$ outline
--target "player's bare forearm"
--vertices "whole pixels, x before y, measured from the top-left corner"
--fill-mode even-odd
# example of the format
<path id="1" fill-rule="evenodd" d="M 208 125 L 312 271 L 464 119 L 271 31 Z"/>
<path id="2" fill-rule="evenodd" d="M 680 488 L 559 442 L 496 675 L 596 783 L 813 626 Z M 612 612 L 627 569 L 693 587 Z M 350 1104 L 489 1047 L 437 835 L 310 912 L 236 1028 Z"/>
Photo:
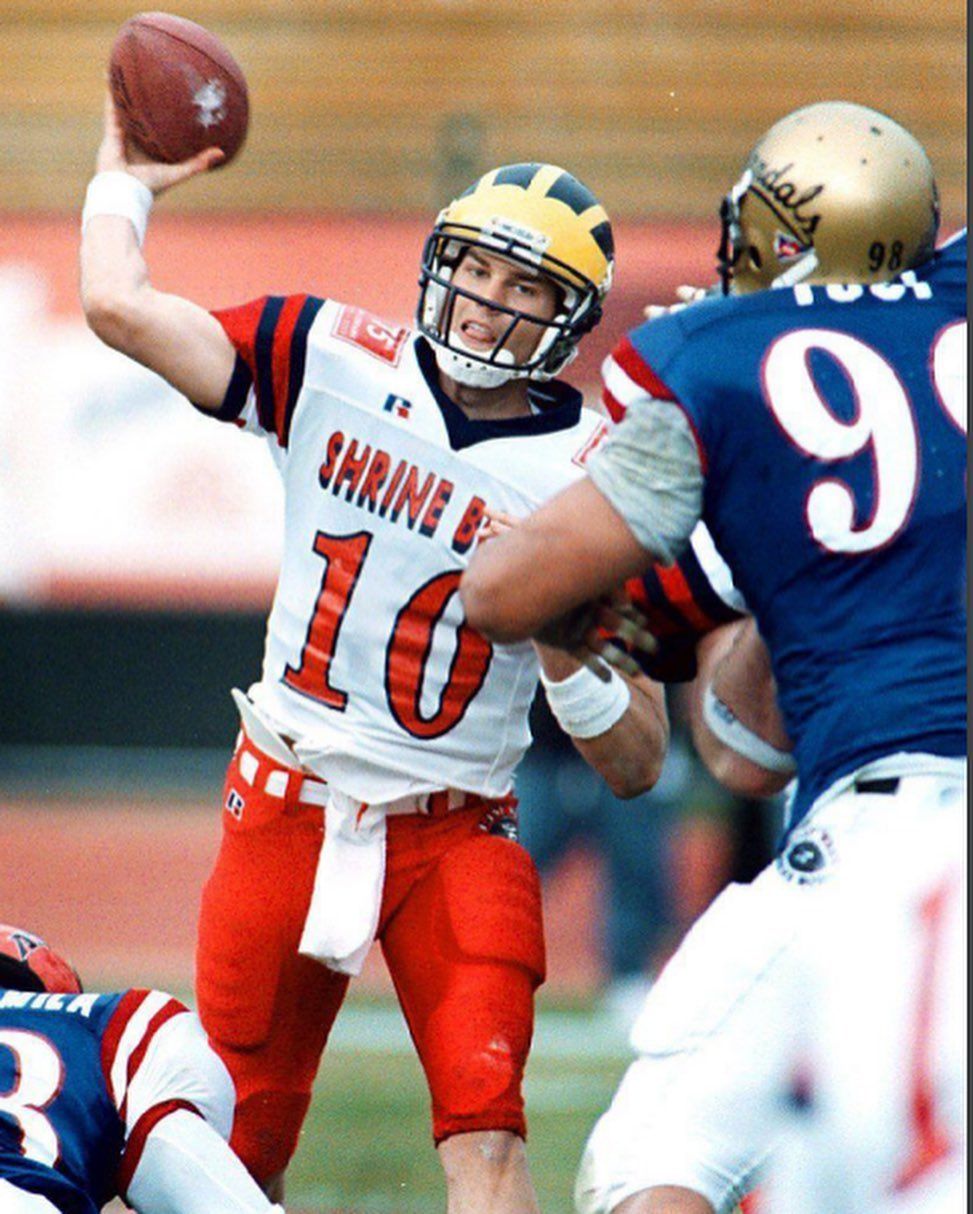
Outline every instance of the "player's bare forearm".
<path id="1" fill-rule="evenodd" d="M 643 676 L 631 677 L 617 671 L 615 677 L 623 679 L 629 688 L 631 698 L 625 713 L 605 732 L 591 738 L 570 738 L 581 756 L 604 780 L 616 797 L 629 799 L 649 790 L 658 780 L 668 746 L 669 726 L 662 686 Z M 545 675 L 556 680 L 567 679 L 582 667 L 581 660 L 561 650 L 538 644 L 537 650 Z"/>
<path id="2" fill-rule="evenodd" d="M 706 689 L 710 687 L 721 702 L 727 706 L 742 726 L 780 753 L 790 752 L 792 745 L 783 723 L 776 697 L 776 687 L 767 650 L 752 618 L 718 628 L 700 641 L 697 651 L 699 669 L 691 693 L 690 716 L 693 739 L 701 758 L 716 779 L 738 795 L 763 797 L 774 795 L 786 786 L 793 773 L 771 770 L 739 752 L 716 735 L 706 722 L 703 706 Z"/>
<path id="3" fill-rule="evenodd" d="M 81 298 L 88 327 L 104 342 L 161 375 L 180 392 L 204 408 L 215 410 L 220 406 L 233 372 L 235 352 L 221 325 L 205 309 L 185 299 L 153 289 L 130 222 L 117 216 L 99 214 L 87 223 L 81 246 Z"/>
<path id="4" fill-rule="evenodd" d="M 185 299 L 158 291 L 152 286 L 132 220 L 119 215 L 99 213 L 87 218 L 82 236 L 80 256 L 82 306 L 89 326 L 104 342 L 160 374 L 179 391 L 206 409 L 219 408 L 233 371 L 236 352 L 221 326 L 205 309 Z M 116 115 L 109 102 L 105 114 L 105 128 L 97 162 L 98 172 L 129 173 L 156 195 L 214 164 L 213 154 L 205 153 L 182 165 L 165 165 L 135 160 L 125 148 Z"/>
<path id="5" fill-rule="evenodd" d="M 517 526 L 478 548 L 460 586 L 467 621 L 492 639 L 503 643 L 522 640 L 537 633 L 544 624 L 609 591 L 649 566 L 652 556 L 642 548 L 624 520 L 587 478 L 567 488 Z"/>

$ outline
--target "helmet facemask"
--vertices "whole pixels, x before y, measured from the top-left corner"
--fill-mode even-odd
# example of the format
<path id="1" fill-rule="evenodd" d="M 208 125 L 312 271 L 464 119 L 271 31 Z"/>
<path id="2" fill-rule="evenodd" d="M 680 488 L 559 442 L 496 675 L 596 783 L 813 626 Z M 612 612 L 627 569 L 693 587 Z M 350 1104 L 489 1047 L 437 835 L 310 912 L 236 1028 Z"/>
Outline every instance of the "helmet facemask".
<path id="1" fill-rule="evenodd" d="M 439 370 L 461 384 L 480 388 L 494 388 L 519 377 L 541 382 L 554 377 L 576 356 L 578 340 L 598 323 L 601 313 L 599 290 L 595 284 L 545 252 L 543 235 L 497 218 L 487 229 L 443 222 L 441 216 L 423 250 L 417 320 L 420 331 L 434 344 Z M 554 317 L 546 320 L 479 296 L 475 291 L 456 285 L 452 278 L 466 251 L 476 248 L 547 278 L 556 288 L 560 304 Z M 483 353 L 470 349 L 451 328 L 458 297 L 470 298 L 490 311 L 510 318 L 508 324 L 491 351 Z M 516 362 L 508 344 L 521 323 L 544 331 L 527 361 Z"/>
<path id="2" fill-rule="evenodd" d="M 814 246 L 803 241 L 789 228 L 782 230 L 780 223 L 772 241 L 763 229 L 771 224 L 748 223 L 749 213 L 765 205 L 753 188 L 754 176 L 749 167 L 722 201 L 720 209 L 721 239 L 717 255 L 717 265 L 723 294 L 743 294 L 763 289 L 790 287 L 812 276 L 819 264 Z"/>

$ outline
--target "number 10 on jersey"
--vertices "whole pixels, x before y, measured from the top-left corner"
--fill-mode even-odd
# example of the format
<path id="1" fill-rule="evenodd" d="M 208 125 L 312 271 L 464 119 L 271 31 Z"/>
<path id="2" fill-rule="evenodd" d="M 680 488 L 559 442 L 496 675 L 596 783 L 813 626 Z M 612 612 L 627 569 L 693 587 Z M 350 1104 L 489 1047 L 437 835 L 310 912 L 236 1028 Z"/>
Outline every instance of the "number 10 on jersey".
<path id="1" fill-rule="evenodd" d="M 486 678 L 493 653 L 490 643 L 463 621 L 455 630 L 455 644 L 447 675 L 431 712 L 422 710 L 430 656 L 448 642 L 448 630 L 442 620 L 450 601 L 459 588 L 460 572 L 453 570 L 438 574 L 417 588 L 399 609 L 392 624 L 385 651 L 384 688 L 388 708 L 398 725 L 411 735 L 423 739 L 437 739 L 459 724 Z M 345 712 L 353 690 L 336 686 L 331 677 L 331 667 L 374 535 L 362 531 L 340 537 L 321 532 L 316 533 L 313 549 L 325 562 L 320 588 L 298 665 L 287 665 L 282 680 L 286 686 L 336 711 Z"/>

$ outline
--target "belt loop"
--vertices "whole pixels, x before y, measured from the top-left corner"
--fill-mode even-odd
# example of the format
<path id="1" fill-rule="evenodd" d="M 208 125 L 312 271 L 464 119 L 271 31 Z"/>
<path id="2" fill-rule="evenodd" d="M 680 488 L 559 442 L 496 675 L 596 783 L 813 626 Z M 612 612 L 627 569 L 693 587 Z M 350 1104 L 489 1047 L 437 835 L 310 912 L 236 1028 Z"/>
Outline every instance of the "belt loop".
<path id="1" fill-rule="evenodd" d="M 304 776 L 301 772 L 288 769 L 279 769 L 286 770 L 286 781 L 283 799 L 285 812 L 293 812 L 300 803 L 302 787 L 304 782 Z"/>

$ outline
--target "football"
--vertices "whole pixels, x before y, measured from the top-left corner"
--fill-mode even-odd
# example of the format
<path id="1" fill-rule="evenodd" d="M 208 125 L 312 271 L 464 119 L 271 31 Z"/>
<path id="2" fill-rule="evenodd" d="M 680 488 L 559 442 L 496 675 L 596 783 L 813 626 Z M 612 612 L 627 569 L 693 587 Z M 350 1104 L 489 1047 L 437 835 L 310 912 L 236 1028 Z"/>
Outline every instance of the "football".
<path id="1" fill-rule="evenodd" d="M 249 117 L 248 87 L 241 68 L 220 40 L 207 30 L 192 21 L 163 12 L 145 12 L 132 17 L 121 27 L 112 48 L 109 67 L 110 90 L 127 138 L 150 158 L 176 164 L 211 146 L 219 146 L 225 154 L 224 165 L 238 153 L 246 136 Z"/>

